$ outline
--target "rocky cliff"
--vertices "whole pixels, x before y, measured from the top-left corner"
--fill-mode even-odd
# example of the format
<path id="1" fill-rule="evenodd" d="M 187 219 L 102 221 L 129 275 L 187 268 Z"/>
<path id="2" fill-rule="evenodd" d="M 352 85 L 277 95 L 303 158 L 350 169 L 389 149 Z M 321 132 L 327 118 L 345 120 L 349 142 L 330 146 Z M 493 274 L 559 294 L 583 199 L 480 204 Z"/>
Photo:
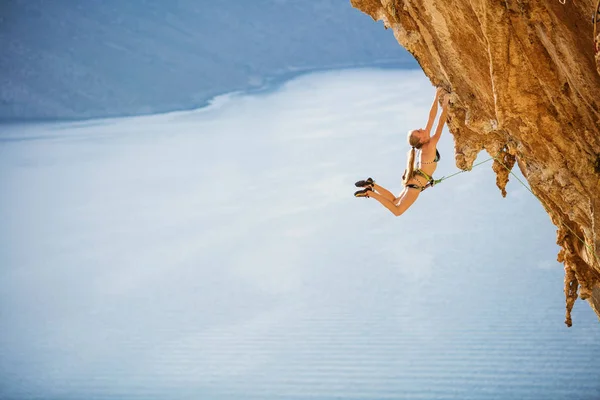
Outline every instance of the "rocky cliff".
<path id="1" fill-rule="evenodd" d="M 446 88 L 452 94 L 448 125 L 454 139 L 456 165 L 462 169 L 470 169 L 478 153 L 483 150 L 496 157 L 493 168 L 497 175 L 497 184 L 504 196 L 510 170 L 516 163 L 557 228 L 557 243 L 562 246 L 557 259 L 565 265 L 566 325 L 571 326 L 570 312 L 577 297 L 587 300 L 600 318 L 600 166 L 600 59 L 594 39 L 594 27 L 592 16 L 597 7 L 596 0 L 550 0 L 542 2 L 525 0 L 474 0 L 455 2 L 432 0 L 351 0 L 351 4 L 392 30 L 398 42 L 414 56 L 434 85 Z"/>

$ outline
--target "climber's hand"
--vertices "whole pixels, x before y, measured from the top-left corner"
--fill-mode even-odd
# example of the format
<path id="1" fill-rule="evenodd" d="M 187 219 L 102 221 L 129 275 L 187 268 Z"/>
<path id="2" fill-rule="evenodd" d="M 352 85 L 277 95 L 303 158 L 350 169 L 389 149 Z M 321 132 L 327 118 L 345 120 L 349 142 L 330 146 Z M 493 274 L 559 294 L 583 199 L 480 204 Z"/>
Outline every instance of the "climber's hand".
<path id="1" fill-rule="evenodd" d="M 441 103 L 443 108 L 447 108 L 449 103 L 450 98 L 450 94 L 446 92 L 444 96 L 442 98 Z"/>
<path id="2" fill-rule="evenodd" d="M 436 91 L 436 99 L 438 99 L 447 91 L 442 87 L 438 87 Z"/>

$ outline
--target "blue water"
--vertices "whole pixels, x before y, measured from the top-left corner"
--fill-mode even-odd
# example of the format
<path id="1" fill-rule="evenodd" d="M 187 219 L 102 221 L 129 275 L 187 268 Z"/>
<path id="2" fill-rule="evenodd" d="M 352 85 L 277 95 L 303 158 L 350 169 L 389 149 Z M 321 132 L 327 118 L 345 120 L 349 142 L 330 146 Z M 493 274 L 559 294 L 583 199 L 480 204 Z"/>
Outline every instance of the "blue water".
<path id="1" fill-rule="evenodd" d="M 489 163 L 448 180 L 424 193 L 410 211 L 398 218 L 370 199 L 354 199 L 354 181 L 369 176 L 398 192 L 406 153 L 405 131 L 423 125 L 434 90 L 419 71 L 347 70 L 301 76 L 270 92 L 226 96 L 203 110 L 145 117 L 73 123 L 2 126 L 0 130 L 0 395 L 4 399 L 531 399 L 600 399 L 600 325 L 587 303 L 577 300 L 571 329 L 564 325 L 563 270 L 556 260 L 555 229 L 539 202 L 514 180 L 509 183 L 507 199 L 500 196 Z M 445 131 L 440 146 L 442 157 L 436 176 L 454 173 L 451 136 Z"/>

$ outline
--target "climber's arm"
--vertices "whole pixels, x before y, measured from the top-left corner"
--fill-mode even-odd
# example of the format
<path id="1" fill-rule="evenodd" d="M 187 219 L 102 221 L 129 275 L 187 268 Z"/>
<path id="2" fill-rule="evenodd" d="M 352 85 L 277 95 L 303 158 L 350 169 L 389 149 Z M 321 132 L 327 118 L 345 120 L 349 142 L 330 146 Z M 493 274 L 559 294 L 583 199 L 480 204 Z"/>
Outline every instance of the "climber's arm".
<path id="1" fill-rule="evenodd" d="M 438 102 L 439 98 L 443 92 L 445 90 L 444 89 L 440 87 L 441 88 L 437 88 L 435 98 L 432 105 L 430 110 L 429 117 L 427 125 L 425 129 L 429 135 L 429 133 L 430 133 L 437 114 L 438 108 Z"/>
<path id="2" fill-rule="evenodd" d="M 446 121 L 448 112 L 448 103 L 449 97 L 450 96 L 446 95 L 443 100 L 442 103 L 442 112 L 439 118 L 437 127 L 435 132 L 433 136 L 431 136 L 431 140 L 432 144 L 436 145 L 440 138 L 443 130 L 443 127 Z"/>

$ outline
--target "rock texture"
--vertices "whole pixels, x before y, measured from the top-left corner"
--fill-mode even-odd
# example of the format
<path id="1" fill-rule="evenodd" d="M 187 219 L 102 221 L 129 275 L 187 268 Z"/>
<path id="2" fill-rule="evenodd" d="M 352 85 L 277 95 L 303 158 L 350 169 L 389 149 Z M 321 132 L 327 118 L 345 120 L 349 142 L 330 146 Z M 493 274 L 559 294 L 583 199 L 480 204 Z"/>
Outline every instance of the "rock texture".
<path id="1" fill-rule="evenodd" d="M 565 265 L 566 325 L 571 326 L 570 312 L 577 298 L 586 299 L 600 318 L 600 158 L 600 57 L 596 51 L 592 15 L 596 8 L 596 0 L 537 1 L 521 0 L 476 0 L 453 2 L 434 0 L 351 0 L 351 4 L 392 30 L 398 42 L 414 56 L 434 85 L 446 88 L 452 94 L 448 125 L 454 137 L 456 165 L 462 169 L 470 169 L 478 153 L 483 149 L 496 158 L 493 169 L 497 174 L 497 184 L 504 197 L 510 169 L 516 164 L 528 181 L 532 191 L 542 203 L 557 228 L 557 243 L 562 246 L 557 259 Z"/>

